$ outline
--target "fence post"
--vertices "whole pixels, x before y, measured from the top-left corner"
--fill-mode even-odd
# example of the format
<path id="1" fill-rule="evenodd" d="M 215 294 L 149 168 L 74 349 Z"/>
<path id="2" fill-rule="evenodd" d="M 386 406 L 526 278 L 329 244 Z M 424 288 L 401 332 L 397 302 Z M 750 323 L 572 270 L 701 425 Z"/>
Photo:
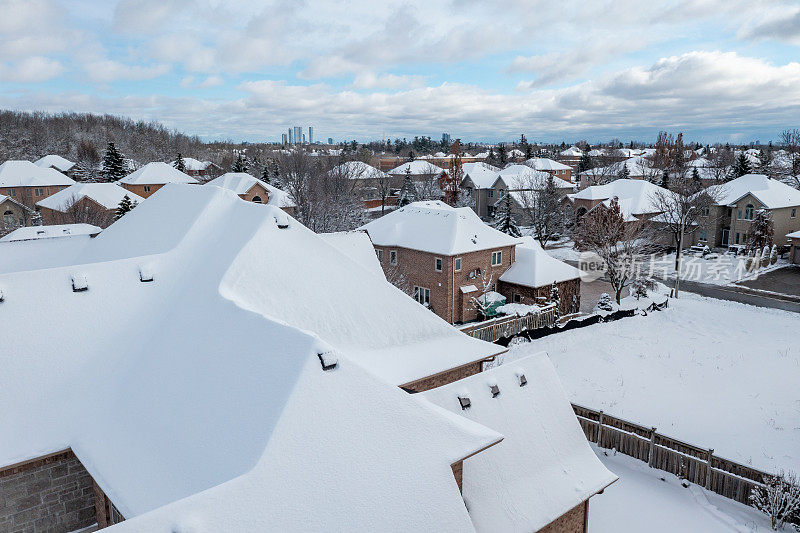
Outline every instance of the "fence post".
<path id="1" fill-rule="evenodd" d="M 602 437 L 603 419 L 604 415 L 602 410 L 599 411 L 598 426 L 598 433 L 597 442 L 598 446 L 602 446 L 601 441 Z"/>
<path id="2" fill-rule="evenodd" d="M 711 486 L 712 472 L 712 458 L 714 450 L 709 448 L 706 470 L 707 468 L 706 473 L 705 488 L 709 490 Z"/>
<path id="3" fill-rule="evenodd" d="M 648 464 L 652 469 L 655 456 L 655 445 L 656 427 L 652 427 L 651 432 L 650 444 L 649 451 Z"/>

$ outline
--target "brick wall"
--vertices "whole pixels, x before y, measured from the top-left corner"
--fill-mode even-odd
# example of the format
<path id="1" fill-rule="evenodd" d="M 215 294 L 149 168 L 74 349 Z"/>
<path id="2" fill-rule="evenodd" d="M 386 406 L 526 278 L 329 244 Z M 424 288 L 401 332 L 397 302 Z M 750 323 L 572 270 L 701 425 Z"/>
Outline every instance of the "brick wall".
<path id="1" fill-rule="evenodd" d="M 13 533 L 48 531 L 72 531 L 90 526 L 95 522 L 95 511 L 93 481 L 91 477 L 70 449 L 6 468 L 0 470 L 0 532 Z"/>
<path id="2" fill-rule="evenodd" d="M 585 533 L 587 530 L 588 516 L 588 500 L 586 500 L 543 528 L 539 530 L 539 533 Z"/>
<path id="3" fill-rule="evenodd" d="M 147 198 L 153 194 L 163 186 L 163 184 L 153 184 L 147 185 L 135 184 L 135 185 L 123 183 L 121 185 L 126 189 L 144 198 Z"/>
<path id="4" fill-rule="evenodd" d="M 0 195 L 8 196 L 21 203 L 31 208 L 35 208 L 35 203 L 52 195 L 67 187 L 66 185 L 62 186 L 52 185 L 53 186 L 21 187 L 0 187 Z M 36 195 L 38 189 L 41 194 Z"/>
<path id="5" fill-rule="evenodd" d="M 480 361 L 451 369 L 444 372 L 402 385 L 404 389 L 416 392 L 421 392 L 442 386 L 467 377 L 482 372 L 482 361 Z M 500 347 L 497 351 L 501 351 Z"/>
<path id="6" fill-rule="evenodd" d="M 460 492 L 463 493 L 463 460 L 451 465 L 452 470 L 458 486 Z"/>
<path id="7" fill-rule="evenodd" d="M 498 290 L 502 295 L 506 297 L 508 303 L 514 303 L 513 294 L 519 294 L 521 298 L 520 303 L 527 305 L 531 305 L 542 302 L 537 298 L 544 298 L 549 301 L 552 286 L 550 285 L 534 288 L 513 284 L 501 281 L 498 285 Z M 559 314 L 564 315 L 576 312 L 580 309 L 580 278 L 556 283 L 559 291 L 560 304 L 559 307 Z M 573 303 L 573 296 L 576 297 Z"/>

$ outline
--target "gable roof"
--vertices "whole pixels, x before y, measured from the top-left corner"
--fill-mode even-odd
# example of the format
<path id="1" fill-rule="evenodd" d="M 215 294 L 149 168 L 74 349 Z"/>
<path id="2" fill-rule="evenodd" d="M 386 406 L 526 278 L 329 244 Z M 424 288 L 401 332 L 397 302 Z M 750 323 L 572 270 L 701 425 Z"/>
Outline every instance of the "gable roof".
<path id="1" fill-rule="evenodd" d="M 445 255 L 452 255 L 513 245 L 520 241 L 483 223 L 470 207 L 454 208 L 440 201 L 423 201 L 409 204 L 389 214 L 368 223 L 360 228 L 367 231 L 373 244 L 381 246 L 395 246 Z"/>
<path id="2" fill-rule="evenodd" d="M 628 159 L 615 162 L 605 167 L 597 167 L 581 172 L 581 175 L 596 176 L 617 176 L 622 170 L 624 166 L 630 175 L 637 176 L 643 175 L 643 169 L 652 169 L 652 161 L 648 158 L 644 156 L 635 156 Z"/>
<path id="3" fill-rule="evenodd" d="M 269 198 L 267 204 L 282 208 L 285 207 L 295 207 L 296 205 L 288 193 L 247 173 L 240 173 L 228 172 L 208 182 L 206 185 L 214 186 L 233 191 L 238 195 L 247 193 L 255 184 L 259 184 L 267 190 L 269 194 Z"/>
<path id="4" fill-rule="evenodd" d="M 349 161 L 334 167 L 330 172 L 333 174 L 338 172 L 340 175 L 349 179 L 380 179 L 386 177 L 387 174 L 372 166 L 361 161 Z"/>
<path id="5" fill-rule="evenodd" d="M 74 184 L 76 182 L 55 169 L 49 167 L 43 168 L 29 161 L 21 160 L 10 160 L 0 164 L 0 187 L 24 187 L 47 186 L 65 186 Z"/>
<path id="6" fill-rule="evenodd" d="M 516 247 L 514 263 L 501 275 L 499 279 L 506 282 L 533 288 L 545 286 L 573 279 L 580 278 L 581 272 L 580 270 L 551 256 L 543 249 L 539 243 L 529 236 L 525 236 L 522 243 Z"/>
<path id="7" fill-rule="evenodd" d="M 653 201 L 653 197 L 657 192 L 667 190 L 646 180 L 624 179 L 618 179 L 606 184 L 590 186 L 577 193 L 568 195 L 569 199 L 593 200 L 609 200 L 615 197 L 619 199 L 620 208 L 626 213 L 633 215 L 649 214 L 659 212 Z"/>
<path id="8" fill-rule="evenodd" d="M 33 212 L 33 210 L 12 197 L 4 195 L 0 195 L 0 205 L 7 201 L 12 203 L 25 210 L 29 212 Z"/>
<path id="9" fill-rule="evenodd" d="M 0 357 L 0 427 L 0 466 L 70 447 L 129 522 L 122 526 L 135 530 L 163 530 L 199 514 L 211 523 L 229 518 L 234 505 L 245 528 L 262 529 L 267 522 L 284 530 L 309 530 L 320 524 L 342 530 L 406 518 L 423 530 L 440 523 L 457 530 L 469 530 L 469 519 L 450 470 L 450 464 L 501 439 L 497 433 L 431 409 L 395 386 L 407 376 L 426 375 L 497 350 L 495 346 L 468 338 L 275 207 L 242 202 L 232 191 L 170 184 L 88 243 L 71 266 L 2 274 L 4 324 L 21 334 L 5 341 Z M 165 515 L 159 511 L 137 523 L 137 516 L 190 496 L 201 503 L 190 509 L 179 503 Z M 48 335 L 22 335 L 40 323 L 48 323 Z M 72 292 L 76 280 L 86 291 Z M 337 366 L 325 372 L 320 362 Z M 390 358 L 390 373 L 381 362 Z M 289 222 L 282 230 L 275 221 Z"/>
<path id="10" fill-rule="evenodd" d="M 534 190 L 544 188 L 546 182 L 551 176 L 549 173 L 534 169 L 526 165 L 518 164 L 512 164 L 499 171 L 493 187 L 496 187 L 500 181 L 510 190 Z M 574 185 L 560 178 L 553 176 L 556 188 L 563 188 L 574 190 Z"/>
<path id="11" fill-rule="evenodd" d="M 355 261 L 368 270 L 382 279 L 385 279 L 385 274 L 377 258 L 377 255 L 368 235 L 365 231 L 357 231 L 347 231 L 318 234 L 322 239 L 342 253 Z"/>
<path id="12" fill-rule="evenodd" d="M 196 179 L 178 170 L 168 163 L 160 162 L 151 162 L 121 179 L 117 182 L 132 185 L 148 185 L 173 183 L 194 184 L 199 183 Z"/>
<path id="13" fill-rule="evenodd" d="M 425 399 L 467 419 L 496 428 L 504 435 L 504 441 L 464 461 L 463 496 L 478 531 L 537 531 L 614 482 L 618 478 L 604 467 L 588 444 L 547 354 L 540 352 L 423 393 Z M 469 397 L 470 407 L 462 410 L 458 396 Z M 497 385 L 500 393 L 493 398 L 490 385 Z M 527 384 L 520 387 L 520 374 L 525 376 Z"/>
<path id="14" fill-rule="evenodd" d="M 470 178 L 476 189 L 488 189 L 492 187 L 495 181 L 500 168 L 494 166 L 484 162 L 472 162 L 462 164 L 462 169 L 464 173 L 464 179 Z"/>
<path id="15" fill-rule="evenodd" d="M 579 148 L 575 146 L 571 147 L 566 149 L 560 152 L 561 157 L 562 156 L 569 157 L 574 157 L 581 156 L 583 155 L 583 151 Z"/>
<path id="16" fill-rule="evenodd" d="M 786 184 L 762 174 L 747 174 L 723 184 L 713 186 L 708 189 L 718 195 L 717 205 L 732 205 L 750 193 L 768 209 L 775 209 L 787 207 L 800 206 L 800 191 Z"/>
<path id="17" fill-rule="evenodd" d="M 102 229 L 93 225 L 81 223 L 75 224 L 33 226 L 21 227 L 0 238 L 0 242 L 8 242 L 38 239 L 45 239 L 69 237 L 77 235 L 95 235 L 101 232 Z"/>
<path id="18" fill-rule="evenodd" d="M 52 154 L 44 156 L 33 163 L 36 165 L 43 168 L 52 167 L 61 172 L 68 172 L 76 164 L 59 155 Z"/>
<path id="19" fill-rule="evenodd" d="M 536 170 L 544 171 L 547 170 L 571 170 L 572 167 L 558 162 L 548 158 L 532 158 L 525 161 L 525 164 Z"/>
<path id="20" fill-rule="evenodd" d="M 90 199 L 107 209 L 116 209 L 121 201 L 127 195 L 133 202 L 140 203 L 145 200 L 140 196 L 125 189 L 116 183 L 76 183 L 36 203 L 36 205 L 59 211 L 63 211 L 65 208 L 70 206 L 73 201 L 77 201 L 85 197 Z"/>
<path id="21" fill-rule="evenodd" d="M 440 174 L 447 171 L 427 161 L 417 159 L 413 161 L 404 163 L 397 167 L 386 172 L 391 175 L 406 175 L 408 169 L 411 175 L 417 175 Z"/>

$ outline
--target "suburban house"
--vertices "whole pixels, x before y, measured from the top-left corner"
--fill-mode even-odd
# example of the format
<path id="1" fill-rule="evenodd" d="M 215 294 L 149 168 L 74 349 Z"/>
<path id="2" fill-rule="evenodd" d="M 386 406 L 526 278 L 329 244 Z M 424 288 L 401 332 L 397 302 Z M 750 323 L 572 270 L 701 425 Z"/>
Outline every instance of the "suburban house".
<path id="1" fill-rule="evenodd" d="M 607 206 L 613 198 L 617 198 L 623 217 L 628 221 L 649 219 L 661 213 L 653 200 L 658 191 L 664 192 L 667 190 L 648 181 L 635 179 L 618 179 L 606 184 L 590 186 L 576 193 L 567 195 L 565 200 L 572 203 L 576 218 L 579 218 L 600 204 Z"/>
<path id="2" fill-rule="evenodd" d="M 484 162 L 463 163 L 462 168 L 464 176 L 460 187 L 473 197 L 473 208 L 478 216 L 485 219 L 489 217 L 489 207 L 494 205 L 496 200 L 493 185 L 497 178 L 497 174 L 501 169 Z"/>
<path id="3" fill-rule="evenodd" d="M 295 213 L 296 205 L 291 199 L 289 194 L 261 180 L 254 177 L 247 173 L 235 173 L 231 172 L 218 177 L 207 183 L 206 185 L 219 187 L 233 191 L 241 198 L 247 201 L 260 204 L 272 205 L 282 209 L 291 215 Z"/>
<path id="4" fill-rule="evenodd" d="M 708 190 L 715 202 L 707 212 L 702 213 L 699 221 L 700 227 L 693 234 L 694 244 L 706 245 L 710 247 L 723 246 L 744 246 L 752 232 L 750 228 L 757 211 L 766 210 L 770 214 L 774 227 L 775 244 L 782 245 L 789 243 L 781 237 L 800 229 L 800 191 L 781 182 L 761 174 L 748 174 L 722 184 L 712 186 Z"/>
<path id="5" fill-rule="evenodd" d="M 584 154 L 583 150 L 582 150 L 576 146 L 573 146 L 559 152 L 558 158 L 560 162 L 571 167 L 574 175 L 577 174 L 579 164 Z"/>
<path id="6" fill-rule="evenodd" d="M 439 156 L 433 155 L 421 155 L 416 159 L 422 160 L 446 170 L 451 170 L 455 156 L 452 154 L 439 153 Z M 379 158 L 378 167 L 381 171 L 387 172 L 407 161 L 407 158 L 396 156 L 389 157 L 383 156 Z M 473 156 L 465 153 L 461 157 L 462 164 L 478 162 L 485 160 L 488 155 L 488 151 L 484 153 Z"/>
<path id="7" fill-rule="evenodd" d="M 42 269 L 25 265 L 0 275 L 4 325 L 17 334 L 6 337 L 0 356 L 0 497 L 0 529 L 76 531 L 96 524 L 124 532 L 229 531 L 343 531 L 397 529 L 412 531 L 494 531 L 515 528 L 586 532 L 586 500 L 616 480 L 577 435 L 581 430 L 545 354 L 538 354 L 436 393 L 435 389 L 479 373 L 505 349 L 464 335 L 386 282 L 366 238 L 358 233 L 318 236 L 275 207 L 244 202 L 230 189 L 167 184 L 162 191 L 89 241 L 69 264 Z M 505 444 L 507 431 L 509 449 L 482 459 L 480 455 Z M 48 336 L 35 333 L 41 323 L 51 324 Z"/>
<path id="8" fill-rule="evenodd" d="M 388 171 L 387 174 L 392 177 L 395 181 L 400 182 L 409 174 L 414 181 L 425 181 L 437 179 L 448 172 L 444 169 L 425 160 L 417 159 L 416 160 L 404 163 Z"/>
<path id="9" fill-rule="evenodd" d="M 579 189 L 600 184 L 626 176 L 627 179 L 644 180 L 651 181 L 656 180 L 660 180 L 661 172 L 653 168 L 651 160 L 644 156 L 637 156 L 615 162 L 606 166 L 592 168 L 579 174 L 578 181 Z"/>
<path id="10" fill-rule="evenodd" d="M 121 186 L 143 198 L 147 198 L 168 183 L 191 184 L 199 184 L 198 180 L 176 169 L 170 164 L 162 162 L 152 162 L 145 165 L 128 175 L 118 181 Z"/>
<path id="11" fill-rule="evenodd" d="M 505 200 L 506 193 L 511 196 L 512 204 L 512 210 L 517 214 L 517 220 L 521 220 L 522 210 L 533 205 L 537 191 L 544 189 L 551 174 L 547 172 L 535 170 L 527 165 L 512 164 L 499 171 L 492 187 L 495 199 L 488 212 L 493 216 Z M 553 182 L 561 197 L 573 192 L 575 187 L 569 181 L 553 176 Z"/>
<path id="12" fill-rule="evenodd" d="M 572 167 L 548 158 L 532 158 L 527 160 L 524 164 L 534 169 L 534 170 L 546 172 L 558 178 L 568 182 L 572 182 Z"/>
<path id="13" fill-rule="evenodd" d="M 26 206 L 13 198 L 8 196 L 0 195 L 0 213 L 2 213 L 2 220 L 0 226 L 0 236 L 4 235 L 18 228 L 30 225 L 34 214 L 34 210 Z"/>
<path id="14" fill-rule="evenodd" d="M 795 231 L 795 232 L 785 235 L 791 244 L 789 254 L 789 259 L 791 263 L 800 265 L 800 231 Z"/>
<path id="15" fill-rule="evenodd" d="M 401 275 L 414 299 L 450 323 L 460 323 L 476 320 L 479 311 L 473 300 L 492 292 L 497 293 L 510 302 L 535 304 L 543 283 L 549 291 L 554 282 L 561 292 L 560 309 L 563 314 L 577 311 L 572 298 L 579 304 L 579 281 L 577 272 L 568 280 L 521 274 L 520 270 L 535 269 L 534 260 L 516 269 L 514 276 L 502 277 L 515 263 L 517 245 L 525 243 L 524 239 L 513 238 L 483 223 L 471 208 L 455 208 L 436 200 L 411 203 L 360 228 L 368 233 L 376 251 L 379 262 L 390 279 Z M 526 262 L 533 257 L 528 254 Z"/>
<path id="16" fill-rule="evenodd" d="M 59 224 L 76 219 L 84 220 L 102 228 L 109 226 L 113 222 L 120 203 L 127 195 L 132 202 L 137 204 L 143 202 L 144 198 L 122 187 L 116 183 L 76 183 L 43 200 L 38 201 L 36 205 L 41 210 L 43 224 Z M 81 210 L 82 214 L 74 213 Z"/>
<path id="17" fill-rule="evenodd" d="M 24 241 L 51 239 L 57 239 L 69 237 L 86 235 L 93 236 L 98 235 L 102 230 L 102 228 L 89 224 L 83 223 L 67 224 L 40 226 L 28 226 L 19 228 L 1 238 L 0 242 L 6 243 Z"/>
<path id="18" fill-rule="evenodd" d="M 42 168 L 51 168 L 68 176 L 72 177 L 77 167 L 75 163 L 61 156 L 52 154 L 43 157 L 34 162 L 34 164 Z"/>
<path id="19" fill-rule="evenodd" d="M 182 157 L 185 169 L 184 172 L 188 175 L 194 177 L 200 177 L 202 182 L 218 176 L 223 173 L 223 169 L 211 161 L 200 161 L 194 158 L 188 157 Z M 177 160 L 170 163 L 173 167 L 177 164 Z"/>
<path id="20" fill-rule="evenodd" d="M 21 160 L 10 160 L 0 164 L 0 195 L 8 196 L 30 208 L 34 208 L 36 202 L 76 183 L 75 181 L 58 171 L 50 167 L 43 168 L 29 161 Z"/>

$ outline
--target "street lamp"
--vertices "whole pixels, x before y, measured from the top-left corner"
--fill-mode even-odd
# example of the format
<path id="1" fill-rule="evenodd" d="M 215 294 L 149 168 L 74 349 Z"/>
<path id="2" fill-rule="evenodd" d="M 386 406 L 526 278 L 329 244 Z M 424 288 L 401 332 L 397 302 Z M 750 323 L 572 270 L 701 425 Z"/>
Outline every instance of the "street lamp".
<path id="1" fill-rule="evenodd" d="M 676 254 L 676 266 L 677 270 L 676 274 L 675 293 L 675 298 L 677 299 L 679 295 L 679 290 L 681 275 L 681 269 L 682 249 L 684 233 L 687 218 L 691 212 L 696 207 L 690 206 L 680 219 L 680 227 L 678 243 Z"/>

